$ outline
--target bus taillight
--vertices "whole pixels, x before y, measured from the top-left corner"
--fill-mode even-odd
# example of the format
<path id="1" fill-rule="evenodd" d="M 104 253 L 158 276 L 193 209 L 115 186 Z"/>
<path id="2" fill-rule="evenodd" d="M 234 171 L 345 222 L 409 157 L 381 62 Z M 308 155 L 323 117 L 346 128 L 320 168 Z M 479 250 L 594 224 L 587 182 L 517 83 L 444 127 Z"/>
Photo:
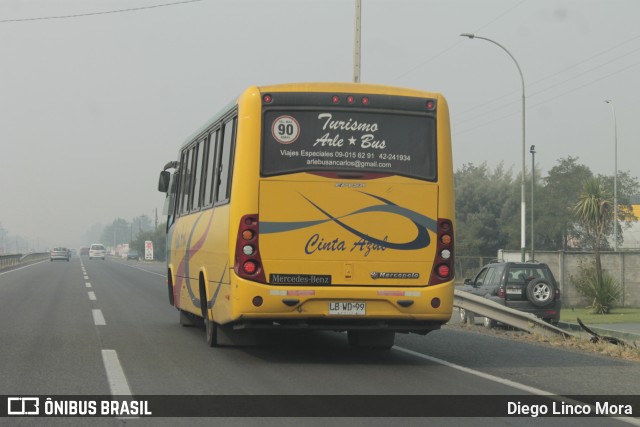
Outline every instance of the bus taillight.
<path id="1" fill-rule="evenodd" d="M 431 285 L 442 283 L 453 280 L 454 276 L 453 272 L 454 262 L 454 238 L 452 222 L 447 219 L 439 219 L 437 223 L 437 245 L 433 268 L 429 283 Z"/>
<path id="2" fill-rule="evenodd" d="M 442 265 L 439 265 L 437 270 L 438 272 L 438 276 L 440 276 L 442 278 L 448 278 L 450 273 L 449 266 L 445 264 L 440 264 Z"/>
<path id="3" fill-rule="evenodd" d="M 244 262 L 243 267 L 242 265 L 243 272 L 250 276 L 255 274 L 256 273 L 258 269 L 258 265 L 253 261 L 249 260 L 249 261 Z"/>
<path id="4" fill-rule="evenodd" d="M 237 275 L 243 278 L 264 283 L 266 282 L 259 251 L 258 236 L 258 228 L 259 226 L 258 215 L 246 215 L 241 218 L 236 241 L 235 263 L 234 268 Z"/>

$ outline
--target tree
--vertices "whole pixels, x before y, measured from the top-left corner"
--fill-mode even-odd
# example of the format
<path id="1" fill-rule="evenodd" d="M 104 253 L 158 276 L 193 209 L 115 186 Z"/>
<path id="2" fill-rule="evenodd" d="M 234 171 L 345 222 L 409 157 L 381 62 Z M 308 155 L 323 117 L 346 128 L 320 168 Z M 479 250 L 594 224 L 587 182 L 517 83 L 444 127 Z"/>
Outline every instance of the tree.
<path id="1" fill-rule="evenodd" d="M 101 237 L 104 231 L 104 227 L 99 223 L 95 223 L 89 228 L 85 234 L 86 244 L 87 245 L 101 241 Z"/>
<path id="2" fill-rule="evenodd" d="M 144 214 L 137 217 L 133 218 L 132 222 L 133 232 L 134 235 L 141 231 L 149 231 L 154 229 L 154 226 L 150 217 Z"/>
<path id="3" fill-rule="evenodd" d="M 114 250 L 117 245 L 130 242 L 132 233 L 131 226 L 126 220 L 119 218 L 114 220 L 112 224 L 105 227 L 101 236 L 101 242 L 108 246 L 113 245 Z"/>
<path id="4" fill-rule="evenodd" d="M 145 252 L 145 241 L 153 241 L 154 257 L 155 260 L 164 261 L 166 256 L 166 223 L 159 224 L 156 230 L 143 231 L 138 233 L 130 243 L 130 249 L 137 250 L 143 257 Z"/>
<path id="5" fill-rule="evenodd" d="M 595 269 L 581 267 L 581 272 L 576 283 L 578 290 L 592 301 L 591 306 L 596 313 L 604 314 L 609 312 L 610 308 L 616 301 L 620 294 L 620 287 L 614 278 L 609 274 L 603 271 L 600 257 L 601 247 L 607 235 L 614 229 L 612 223 L 615 214 L 611 196 L 605 187 L 605 180 L 601 177 L 587 179 L 584 183 L 584 189 L 575 208 L 576 217 L 584 230 L 587 238 L 593 248 L 595 257 Z"/>
<path id="6" fill-rule="evenodd" d="M 590 178 L 585 180 L 583 190 L 575 207 L 575 211 L 576 217 L 586 234 L 587 240 L 594 252 L 595 258 L 596 276 L 599 283 L 602 283 L 602 269 L 600 253 L 603 241 L 606 241 L 605 237 L 612 228 L 613 214 L 613 206 L 610 195 L 604 187 L 602 179 L 598 178 Z"/>
<path id="7" fill-rule="evenodd" d="M 576 227 L 576 219 L 574 213 L 574 209 L 583 188 L 584 181 L 594 175 L 587 166 L 578 163 L 578 157 L 570 157 L 558 159 L 558 164 L 548 171 L 548 175 L 543 180 L 543 185 L 536 193 L 535 225 L 536 233 L 536 247 L 540 249 L 555 250 L 567 250 L 569 241 L 574 238 L 579 237 L 579 231 Z"/>
<path id="8" fill-rule="evenodd" d="M 616 224 L 617 230 L 616 234 L 618 246 L 623 242 L 623 231 L 629 229 L 638 220 L 633 213 L 631 205 L 634 198 L 640 191 L 640 186 L 637 178 L 630 176 L 629 171 L 619 171 L 617 179 L 617 203 L 618 207 Z M 608 193 L 613 195 L 614 191 L 614 176 L 606 176 L 598 175 Z"/>
<path id="9" fill-rule="evenodd" d="M 517 246 L 519 233 L 518 222 L 519 199 L 515 196 L 519 188 L 513 179 L 510 171 L 505 171 L 503 165 L 498 165 L 494 171 L 490 171 L 485 162 L 478 167 L 471 164 L 466 164 L 454 174 L 456 193 L 457 254 L 463 256 L 496 256 L 498 249 L 507 247 L 514 242 Z"/>

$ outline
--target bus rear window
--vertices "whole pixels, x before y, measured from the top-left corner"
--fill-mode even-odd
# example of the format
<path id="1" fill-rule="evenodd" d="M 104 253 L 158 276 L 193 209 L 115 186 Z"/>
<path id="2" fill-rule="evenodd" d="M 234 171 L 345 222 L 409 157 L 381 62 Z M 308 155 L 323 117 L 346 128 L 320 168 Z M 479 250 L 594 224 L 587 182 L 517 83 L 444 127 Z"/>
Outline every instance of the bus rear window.
<path id="1" fill-rule="evenodd" d="M 331 172 L 374 173 L 399 175 L 434 181 L 437 177 L 436 129 L 435 114 L 394 111 L 342 109 L 329 107 L 314 110 L 299 108 L 288 108 L 267 109 L 263 116 L 262 161 L 261 173 L 264 177 L 299 172 Z"/>

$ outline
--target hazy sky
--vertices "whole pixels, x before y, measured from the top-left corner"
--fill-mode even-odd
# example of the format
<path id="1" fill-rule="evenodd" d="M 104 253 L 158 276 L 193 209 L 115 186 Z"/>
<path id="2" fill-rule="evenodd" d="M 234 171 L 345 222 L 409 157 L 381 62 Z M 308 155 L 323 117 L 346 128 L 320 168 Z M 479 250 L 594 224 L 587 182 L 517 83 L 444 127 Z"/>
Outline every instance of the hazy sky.
<path id="1" fill-rule="evenodd" d="M 158 173 L 166 162 L 177 158 L 178 147 L 196 129 L 249 85 L 310 81 L 348 81 L 352 80 L 354 0 L 209 0 L 124 12 L 58 19 L 28 19 L 97 13 L 167 4 L 162 0 L 1 0 L 0 5 L 0 224 L 10 232 L 40 243 L 40 250 L 54 245 L 81 246 L 86 231 L 95 223 L 109 224 L 118 216 L 127 220 L 162 208 L 164 196 L 156 191 Z M 613 113 L 605 98 L 614 100 L 618 132 L 618 168 L 640 177 L 640 96 L 640 28 L 640 3 L 636 0 L 438 0 L 362 0 L 362 81 L 442 92 L 450 104 L 456 170 L 466 163 L 497 165 L 499 161 L 519 172 L 521 159 L 521 83 L 516 67 L 506 53 L 491 43 L 459 37 L 468 31 L 500 42 L 515 56 L 523 71 L 527 95 L 526 122 L 527 168 L 531 167 L 530 144 L 536 144 L 536 164 L 546 173 L 561 157 L 576 156 L 596 173 L 614 174 Z"/>

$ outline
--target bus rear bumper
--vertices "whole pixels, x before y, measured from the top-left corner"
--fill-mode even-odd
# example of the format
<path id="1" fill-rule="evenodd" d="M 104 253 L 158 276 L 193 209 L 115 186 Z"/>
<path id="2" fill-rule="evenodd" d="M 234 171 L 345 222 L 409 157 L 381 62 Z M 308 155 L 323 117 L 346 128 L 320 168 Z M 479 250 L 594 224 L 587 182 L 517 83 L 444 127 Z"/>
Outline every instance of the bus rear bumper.
<path id="1" fill-rule="evenodd" d="M 337 331 L 360 330 L 374 330 L 378 331 L 382 330 L 405 333 L 414 333 L 424 335 L 432 331 L 440 329 L 443 322 L 439 321 L 410 321 L 399 319 L 334 319 L 320 318 L 286 319 L 241 319 L 233 324 L 233 329 L 290 330 L 326 330 Z"/>
<path id="2" fill-rule="evenodd" d="M 234 311 L 231 319 L 234 329 L 298 329 L 321 330 L 382 330 L 423 334 L 438 329 L 451 318 L 453 299 L 453 282 L 431 286 L 419 287 L 378 287 L 354 286 L 294 287 L 266 285 L 235 278 L 240 282 L 237 287 L 233 286 Z M 360 310 L 342 312 L 335 309 L 336 303 L 351 306 L 359 305 Z"/>

